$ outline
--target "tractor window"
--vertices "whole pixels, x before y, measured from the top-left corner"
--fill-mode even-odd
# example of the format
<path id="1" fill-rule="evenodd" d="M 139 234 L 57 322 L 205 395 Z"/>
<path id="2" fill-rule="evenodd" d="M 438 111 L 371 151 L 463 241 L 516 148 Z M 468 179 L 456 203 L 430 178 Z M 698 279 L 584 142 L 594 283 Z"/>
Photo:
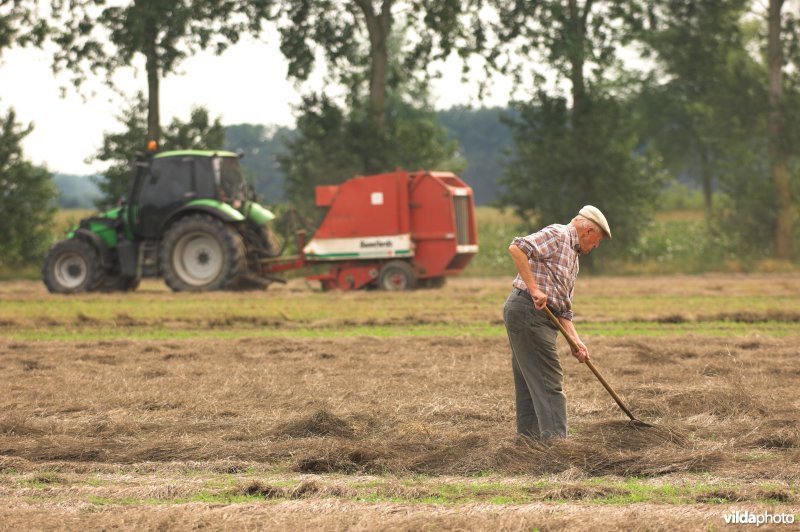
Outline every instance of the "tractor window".
<path id="1" fill-rule="evenodd" d="M 182 200 L 187 192 L 191 192 L 190 173 L 190 165 L 179 157 L 157 160 L 152 164 L 150 174 L 144 181 L 140 199 L 141 204 L 153 204 L 159 207 Z"/>
<path id="2" fill-rule="evenodd" d="M 211 158 L 204 157 L 200 158 L 196 158 L 194 162 L 195 168 L 195 174 L 196 198 L 216 198 L 216 192 L 217 188 L 214 170 L 212 166 L 212 162 Z"/>
<path id="3" fill-rule="evenodd" d="M 247 187 L 244 179 L 242 175 L 238 159 L 231 157 L 221 157 L 215 160 L 215 167 L 219 164 L 219 183 L 221 199 L 224 201 L 229 202 L 236 200 L 245 201 L 247 198 Z"/>
<path id="4" fill-rule="evenodd" d="M 154 238 L 158 237 L 161 226 L 173 210 L 188 198 L 192 196 L 191 169 L 190 163 L 179 157 L 169 157 L 153 160 L 148 173 L 144 175 L 140 185 L 137 201 L 137 231 L 140 236 L 147 238 Z"/>

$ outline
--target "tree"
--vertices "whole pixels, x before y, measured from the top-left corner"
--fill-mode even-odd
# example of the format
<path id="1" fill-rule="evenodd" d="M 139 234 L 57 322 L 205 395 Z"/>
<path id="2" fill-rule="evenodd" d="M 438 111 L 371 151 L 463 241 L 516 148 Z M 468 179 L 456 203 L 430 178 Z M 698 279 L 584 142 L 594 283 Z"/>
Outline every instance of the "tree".
<path id="1" fill-rule="evenodd" d="M 603 210 L 614 229 L 616 246 L 632 241 L 649 217 L 662 176 L 657 158 L 650 152 L 642 151 L 628 110 L 631 88 L 638 84 L 621 69 L 617 50 L 632 39 L 630 24 L 639 24 L 644 12 L 639 4 L 610 1 L 574 1 L 494 0 L 500 17 L 493 29 L 499 41 L 508 43 L 503 55 L 494 55 L 493 64 L 520 80 L 524 77 L 522 57 L 545 57 L 555 77 L 556 87 L 548 92 L 539 89 L 529 102 L 519 104 L 520 119 L 510 121 L 517 154 L 509 159 L 503 183 L 508 189 L 502 198 L 520 214 L 541 216 L 542 223 L 568 220 L 585 204 L 594 204 Z M 538 84 L 544 85 L 545 75 L 535 70 L 532 74 Z M 559 88 L 567 85 L 568 97 Z M 512 58 L 504 63 L 502 57 Z"/>
<path id="2" fill-rule="evenodd" d="M 103 179 L 96 181 L 102 195 L 96 202 L 98 208 L 106 208 L 114 205 L 129 192 L 131 173 L 130 163 L 134 155 L 146 151 L 147 117 L 147 103 L 143 94 L 139 93 L 129 108 L 125 109 L 118 118 L 123 127 L 120 132 L 104 134 L 102 146 L 92 159 L 111 164 L 103 173 Z M 201 107 L 194 107 L 188 121 L 183 122 L 175 118 L 164 131 L 163 150 L 176 149 L 222 149 L 225 141 L 225 131 L 218 118 L 212 121 L 207 110 Z"/>
<path id="3" fill-rule="evenodd" d="M 784 58 L 782 34 L 783 22 L 781 12 L 784 4 L 783 0 L 770 0 L 768 12 L 768 52 L 769 98 L 768 131 L 770 167 L 777 209 L 774 238 L 776 255 L 779 259 L 788 260 L 792 255 L 792 233 L 793 211 L 785 138 L 784 85 L 783 71 L 784 67 Z"/>
<path id="4" fill-rule="evenodd" d="M 657 19 L 650 31 L 642 33 L 643 39 L 655 53 L 662 70 L 657 73 L 659 78 L 668 80 L 651 86 L 642 100 L 649 100 L 645 114 L 656 127 L 647 132 L 675 171 L 700 175 L 710 211 L 711 181 L 717 181 L 726 196 L 713 221 L 735 234 L 751 255 L 761 257 L 772 254 L 782 259 L 790 259 L 794 210 L 792 194 L 792 166 L 798 151 L 796 118 L 800 110 L 797 87 L 796 65 L 787 66 L 798 58 L 798 39 L 796 19 L 790 14 L 781 12 L 782 2 L 772 2 L 763 19 L 751 17 L 753 4 L 744 0 L 716 0 L 696 3 L 662 0 L 656 7 Z"/>
<path id="5" fill-rule="evenodd" d="M 34 165 L 24 159 L 21 144 L 22 140 L 32 131 L 33 126 L 22 127 L 17 123 L 14 109 L 9 109 L 5 116 L 0 119 L 0 268 L 13 267 L 33 264 L 39 261 L 50 239 L 50 229 L 55 211 L 55 200 L 57 192 L 52 182 L 52 176 L 46 168 Z M 37 15 L 38 2 L 34 0 L 0 0 L 0 54 L 5 48 L 15 45 L 42 44 L 47 26 Z"/>
<path id="6" fill-rule="evenodd" d="M 519 118 L 508 120 L 516 147 L 516 155 L 508 160 L 502 182 L 506 188 L 500 196 L 505 205 L 512 206 L 521 219 L 537 218 L 543 224 L 568 222 L 584 204 L 592 204 L 601 208 L 614 230 L 614 245 L 623 246 L 635 240 L 642 225 L 650 218 L 658 191 L 665 180 L 658 156 L 640 150 L 635 121 L 629 112 L 629 103 L 611 98 L 591 97 L 592 112 L 583 117 L 581 130 L 573 127 L 569 120 L 572 112 L 565 97 L 551 97 L 541 93 L 531 102 L 518 105 Z"/>
<path id="7" fill-rule="evenodd" d="M 339 183 L 355 175 L 370 173 L 369 169 L 378 166 L 381 156 L 383 163 L 391 160 L 394 166 L 384 166 L 381 170 L 431 168 L 456 171 L 463 169 L 463 162 L 455 158 L 456 142 L 448 140 L 446 131 L 438 125 L 435 113 L 429 107 L 417 108 L 408 103 L 398 94 L 390 93 L 387 105 L 388 114 L 391 118 L 384 138 L 392 148 L 391 154 L 381 153 L 376 146 L 374 125 L 365 101 L 354 101 L 350 109 L 343 109 L 324 96 L 311 95 L 304 98 L 297 124 L 296 136 L 287 142 L 287 153 L 278 160 L 286 178 L 286 194 L 291 203 L 307 216 L 314 217 L 314 186 Z M 425 102 L 419 97 L 415 102 Z"/>
<path id="8" fill-rule="evenodd" d="M 464 166 L 455 160 L 456 143 L 448 140 L 446 131 L 438 125 L 435 114 L 430 106 L 426 81 L 412 76 L 408 66 L 416 63 L 414 52 L 406 50 L 401 36 L 395 33 L 382 44 L 378 54 L 373 47 L 366 53 L 359 46 L 359 15 L 369 2 L 343 6 L 335 2 L 315 2 L 298 1 L 286 3 L 290 7 L 303 9 L 292 13 L 292 20 L 300 26 L 297 33 L 282 25 L 284 40 L 282 45 L 290 60 L 290 74 L 298 77 L 307 76 L 313 62 L 312 44 L 327 44 L 328 64 L 337 80 L 349 88 L 342 105 L 326 94 L 308 94 L 299 108 L 297 136 L 287 143 L 287 153 L 278 159 L 286 178 L 286 197 L 306 214 L 313 214 L 314 185 L 338 183 L 357 174 L 371 174 L 402 168 L 460 169 Z M 375 83 L 375 53 L 387 60 L 385 83 Z M 382 12 L 391 19 L 392 0 L 385 0 Z M 376 107 L 375 88 L 380 88 L 380 106 Z M 342 10 L 342 20 L 331 15 L 337 9 Z M 334 11 L 327 13 L 321 8 L 326 6 Z M 420 54 L 430 56 L 433 52 L 429 51 Z"/>
<path id="9" fill-rule="evenodd" d="M 241 162 L 245 175 L 253 185 L 261 200 L 269 202 L 282 201 L 284 197 L 285 177 L 277 160 L 286 153 L 286 144 L 294 137 L 294 131 L 285 127 L 267 127 L 262 125 L 244 124 L 225 126 L 226 145 L 226 149 L 243 152 L 244 156 Z"/>
<path id="10" fill-rule="evenodd" d="M 34 44 L 39 45 L 43 42 L 47 29 L 47 25 L 43 19 L 37 15 L 38 0 L 0 0 L 0 51 L 15 44 L 20 45 Z"/>
<path id="11" fill-rule="evenodd" d="M 148 85 L 147 138 L 160 141 L 160 127 L 159 84 L 161 77 L 175 71 L 181 61 L 199 50 L 211 49 L 220 54 L 229 44 L 237 42 L 242 33 L 259 33 L 272 5 L 272 0 L 134 0 L 124 6 L 108 5 L 108 0 L 55 0 L 51 6 L 56 20 L 51 29 L 52 38 L 59 48 L 54 58 L 54 68 L 69 70 L 74 74 L 73 81 L 78 87 L 90 72 L 105 71 L 109 84 L 113 85 L 112 76 L 119 68 L 131 66 L 139 55 L 144 58 Z"/>
<path id="12" fill-rule="evenodd" d="M 289 61 L 288 76 L 302 81 L 308 78 L 313 69 L 316 50 L 324 55 L 332 80 L 355 92 L 367 80 L 368 120 L 376 140 L 387 143 L 392 118 L 389 112 L 390 92 L 414 78 L 427 76 L 427 67 L 430 61 L 448 56 L 453 49 L 464 55 L 482 46 L 484 39 L 479 11 L 482 0 L 447 0 L 432 2 L 425 0 L 396 0 L 339 2 L 335 0 L 287 0 L 282 2 L 278 17 L 282 51 Z M 416 36 L 417 40 L 402 46 L 392 40 L 399 35 Z M 386 169 L 382 167 L 371 167 L 366 170 L 372 172 Z"/>
<path id="13" fill-rule="evenodd" d="M 57 194 L 49 172 L 45 168 L 34 165 L 24 159 L 21 147 L 21 140 L 31 132 L 32 126 L 21 128 L 12 109 L 0 121 L 0 267 L 15 267 L 37 263 L 41 258 L 50 240 L 50 231 L 54 214 Z"/>
<path id="14" fill-rule="evenodd" d="M 741 147 L 740 138 L 753 134 L 764 109 L 761 103 L 766 99 L 762 86 L 762 69 L 747 51 L 748 39 L 742 23 L 742 17 L 748 9 L 748 0 L 716 0 L 688 3 L 675 0 L 663 0 L 657 4 L 652 25 L 639 33 L 649 52 L 654 53 L 658 67 L 645 86 L 639 102 L 643 114 L 643 137 L 655 143 L 674 175 L 687 175 L 697 178 L 701 184 L 707 212 L 711 214 L 714 187 L 725 175 L 733 146 Z"/>

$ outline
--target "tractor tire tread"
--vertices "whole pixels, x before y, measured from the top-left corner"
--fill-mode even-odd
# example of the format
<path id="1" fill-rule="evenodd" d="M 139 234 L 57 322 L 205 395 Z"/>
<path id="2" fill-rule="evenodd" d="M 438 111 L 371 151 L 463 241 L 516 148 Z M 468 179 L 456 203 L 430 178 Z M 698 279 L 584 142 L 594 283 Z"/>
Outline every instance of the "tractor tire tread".
<path id="1" fill-rule="evenodd" d="M 177 220 L 165 231 L 160 254 L 161 268 L 165 282 L 174 292 L 186 291 L 199 292 L 230 289 L 236 286 L 241 275 L 245 273 L 247 268 L 245 250 L 241 235 L 235 229 L 218 219 L 204 214 L 192 214 Z M 223 261 L 222 272 L 208 284 L 199 286 L 186 283 L 173 268 L 172 259 L 174 248 L 180 237 L 187 232 L 194 230 L 200 230 L 212 235 L 219 241 L 223 249 Z"/>
<path id="2" fill-rule="evenodd" d="M 97 251 L 91 243 L 79 238 L 70 238 L 56 243 L 47 251 L 42 267 L 42 277 L 45 285 L 50 293 L 63 294 L 70 294 L 95 291 L 102 285 L 105 279 L 105 272 L 100 263 Z M 54 267 L 59 256 L 67 252 L 77 253 L 82 256 L 86 263 L 87 269 L 87 279 L 82 284 L 72 288 L 61 285 L 56 278 Z"/>

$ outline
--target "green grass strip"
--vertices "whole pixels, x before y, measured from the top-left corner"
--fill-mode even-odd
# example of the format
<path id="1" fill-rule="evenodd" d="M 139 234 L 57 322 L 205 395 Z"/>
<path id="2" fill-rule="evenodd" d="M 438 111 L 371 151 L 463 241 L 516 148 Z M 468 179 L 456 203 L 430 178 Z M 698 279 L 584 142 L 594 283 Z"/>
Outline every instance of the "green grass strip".
<path id="1" fill-rule="evenodd" d="M 254 481 L 236 479 L 236 485 L 217 490 L 204 489 L 197 492 L 177 497 L 147 498 L 89 496 L 86 501 L 97 506 L 116 505 L 120 506 L 178 504 L 198 502 L 209 504 L 250 504 L 261 501 L 276 502 L 297 499 L 333 499 L 367 503 L 423 504 L 453 505 L 479 503 L 496 505 L 523 504 L 542 502 L 557 505 L 581 503 L 618 506 L 642 503 L 680 506 L 698 504 L 729 505 L 733 502 L 763 504 L 781 506 L 788 503 L 784 499 L 796 496 L 798 489 L 788 487 L 767 489 L 754 486 L 728 482 L 683 481 L 678 484 L 650 481 L 638 478 L 614 479 L 600 477 L 581 482 L 559 483 L 547 481 L 519 482 L 498 480 L 489 482 L 462 480 L 441 482 L 434 478 L 417 479 L 385 478 L 366 482 L 338 477 L 330 484 L 324 480 L 310 481 L 310 486 L 299 481 L 270 482 L 268 478 L 258 479 L 255 485 L 262 489 L 245 493 L 244 487 Z"/>
<path id="2" fill-rule="evenodd" d="M 111 326 L 100 324 L 93 326 L 71 326 L 57 325 L 46 327 L 7 329 L 0 332 L 0 339 L 13 340 L 102 340 L 125 339 L 159 340 L 170 339 L 202 339 L 273 338 L 309 339 L 320 338 L 370 337 L 389 338 L 416 337 L 468 337 L 479 338 L 505 336 L 506 332 L 502 325 L 485 323 L 459 323 L 455 324 L 416 324 L 345 326 L 330 327 L 300 326 L 295 328 L 243 327 L 180 329 L 143 326 L 139 327 Z M 746 323 L 722 321 L 672 323 L 633 322 L 621 321 L 617 322 L 600 322 L 578 323 L 576 327 L 582 335 L 610 337 L 631 336 L 664 337 L 691 334 L 718 337 L 731 337 L 758 334 L 775 337 L 800 336 L 800 327 L 797 323 L 779 322 Z"/>

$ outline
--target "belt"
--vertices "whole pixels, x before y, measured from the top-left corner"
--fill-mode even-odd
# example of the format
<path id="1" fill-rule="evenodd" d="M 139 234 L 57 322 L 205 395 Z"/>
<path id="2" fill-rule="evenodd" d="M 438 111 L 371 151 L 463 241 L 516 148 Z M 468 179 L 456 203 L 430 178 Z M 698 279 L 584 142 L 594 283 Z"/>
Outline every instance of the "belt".
<path id="1" fill-rule="evenodd" d="M 527 298 L 531 300 L 532 300 L 531 294 L 528 291 L 516 288 L 514 288 L 514 293 L 519 296 Z"/>
<path id="2" fill-rule="evenodd" d="M 515 287 L 512 292 L 517 295 L 533 301 L 531 294 L 527 291 L 525 290 L 519 289 Z M 552 307 L 550 307 L 552 312 Z"/>

